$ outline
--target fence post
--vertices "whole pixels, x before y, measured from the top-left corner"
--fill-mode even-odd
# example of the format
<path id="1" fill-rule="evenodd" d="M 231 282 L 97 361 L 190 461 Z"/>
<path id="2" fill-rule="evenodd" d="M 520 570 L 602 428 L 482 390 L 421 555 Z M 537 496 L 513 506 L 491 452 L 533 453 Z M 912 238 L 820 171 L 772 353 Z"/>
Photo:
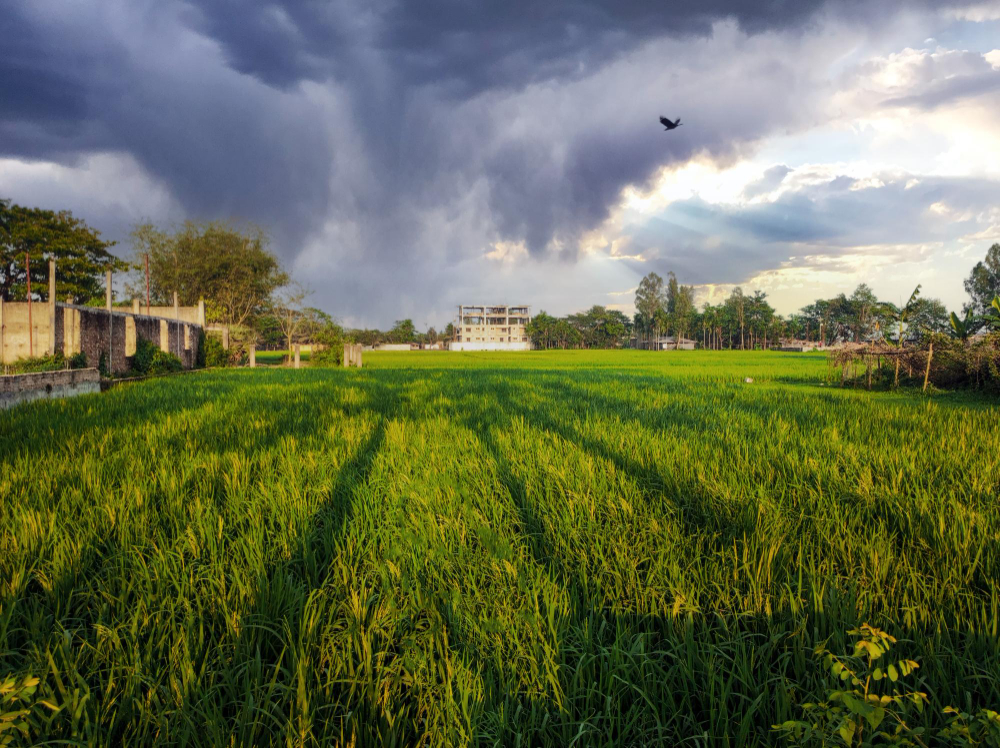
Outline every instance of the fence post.
<path id="1" fill-rule="evenodd" d="M 294 344 L 294 368 L 299 370 L 300 366 L 300 344 Z"/>
<path id="2" fill-rule="evenodd" d="M 106 272 L 106 304 L 108 315 L 109 324 L 108 353 L 108 374 L 110 378 L 113 373 L 113 324 L 112 301 L 112 272 L 109 268 Z"/>
<path id="3" fill-rule="evenodd" d="M 250 368 L 256 368 L 256 347 L 254 343 L 251 343 L 249 347 L 249 364 Z"/>
<path id="4" fill-rule="evenodd" d="M 30 263 L 30 257 L 27 252 L 25 254 L 26 270 L 28 323 L 28 331 L 29 357 L 33 357 L 33 332 L 32 315 L 31 292 Z"/>
<path id="5" fill-rule="evenodd" d="M 49 323 L 50 333 L 48 351 L 50 356 L 55 354 L 55 338 L 56 316 L 55 265 L 55 260 L 49 259 Z"/>
<path id="6" fill-rule="evenodd" d="M 174 318 L 176 323 L 175 326 L 177 329 L 176 333 L 177 341 L 177 354 L 178 358 L 182 358 L 181 337 L 180 332 L 178 295 L 175 290 L 173 293 L 173 302 Z"/>
<path id="7" fill-rule="evenodd" d="M 931 368 L 931 364 L 933 353 L 933 341 L 929 345 L 927 361 L 923 386 L 923 391 L 926 391 L 928 385 L 929 377 L 929 373 Z"/>
<path id="8" fill-rule="evenodd" d="M 6 363 L 5 329 L 6 328 L 5 317 L 4 302 L 2 296 L 0 296 L 0 365 Z"/>

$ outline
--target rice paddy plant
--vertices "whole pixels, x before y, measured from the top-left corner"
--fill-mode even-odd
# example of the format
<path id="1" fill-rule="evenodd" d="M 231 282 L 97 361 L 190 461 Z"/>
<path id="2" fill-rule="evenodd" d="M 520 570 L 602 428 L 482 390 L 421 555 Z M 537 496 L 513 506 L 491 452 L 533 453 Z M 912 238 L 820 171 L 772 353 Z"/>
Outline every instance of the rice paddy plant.
<path id="1" fill-rule="evenodd" d="M 806 354 L 703 352 L 672 354 L 623 351 L 510 354 L 366 353 L 364 370 L 227 370 L 126 385 L 99 396 L 29 404 L 0 416 L 0 680 L 36 678 L 24 742 L 65 740 L 96 744 L 207 745 L 772 745 L 775 725 L 799 718 L 799 704 L 823 698 L 829 681 L 812 656 L 817 645 L 844 652 L 852 629 L 866 622 L 893 633 L 920 667 L 909 676 L 943 726 L 949 704 L 972 716 L 1000 704 L 1000 515 L 1000 407 L 981 396 L 866 392 L 828 387 L 825 357 Z"/>

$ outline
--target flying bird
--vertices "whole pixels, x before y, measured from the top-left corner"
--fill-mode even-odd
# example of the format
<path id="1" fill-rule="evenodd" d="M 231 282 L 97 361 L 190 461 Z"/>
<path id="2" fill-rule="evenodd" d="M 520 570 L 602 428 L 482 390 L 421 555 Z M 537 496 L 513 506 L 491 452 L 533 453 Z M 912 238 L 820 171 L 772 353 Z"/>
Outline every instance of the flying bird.
<path id="1" fill-rule="evenodd" d="M 666 131 L 672 130 L 681 125 L 680 117 L 675 122 L 671 122 L 668 118 L 660 115 L 659 122 L 664 125 Z"/>

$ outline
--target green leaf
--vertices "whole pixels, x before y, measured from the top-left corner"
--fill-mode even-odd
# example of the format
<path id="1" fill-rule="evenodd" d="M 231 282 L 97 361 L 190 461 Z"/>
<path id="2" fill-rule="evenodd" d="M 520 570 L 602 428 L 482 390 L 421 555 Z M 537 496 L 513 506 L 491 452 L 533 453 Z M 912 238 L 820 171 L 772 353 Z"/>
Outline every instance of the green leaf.
<path id="1" fill-rule="evenodd" d="M 888 675 L 891 681 L 896 682 L 898 679 L 899 675 L 895 665 L 891 664 L 887 667 Z"/>
<path id="2" fill-rule="evenodd" d="M 873 729 L 877 729 L 885 717 L 885 708 L 877 707 L 872 709 L 872 710 L 869 714 L 865 715 L 866 719 Z"/>
<path id="3" fill-rule="evenodd" d="M 878 681 L 883 680 L 884 674 L 880 667 L 876 667 L 872 675 L 873 680 Z"/>
<path id="4" fill-rule="evenodd" d="M 839 729 L 839 733 L 841 737 L 848 746 L 853 745 L 853 739 L 856 727 L 856 724 L 853 719 L 846 719 Z"/>

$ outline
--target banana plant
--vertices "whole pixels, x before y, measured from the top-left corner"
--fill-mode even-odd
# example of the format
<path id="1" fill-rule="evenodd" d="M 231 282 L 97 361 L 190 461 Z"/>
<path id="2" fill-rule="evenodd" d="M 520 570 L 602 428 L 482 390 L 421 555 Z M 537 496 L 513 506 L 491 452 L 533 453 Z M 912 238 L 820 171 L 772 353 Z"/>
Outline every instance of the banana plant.
<path id="1" fill-rule="evenodd" d="M 886 312 L 893 318 L 897 326 L 897 347 L 902 348 L 904 339 L 904 328 L 908 319 L 915 310 L 921 290 L 921 284 L 918 284 L 904 306 L 898 307 L 890 303 L 885 305 Z"/>
<path id="2" fill-rule="evenodd" d="M 978 321 L 977 317 L 973 314 L 971 309 L 967 309 L 964 319 L 958 317 L 953 311 L 950 316 L 950 324 L 952 329 L 951 336 L 966 342 L 974 332 Z"/>
<path id="3" fill-rule="evenodd" d="M 993 298 L 990 307 L 985 315 L 983 319 L 995 330 L 1000 330 L 1000 296 L 998 296 Z"/>

